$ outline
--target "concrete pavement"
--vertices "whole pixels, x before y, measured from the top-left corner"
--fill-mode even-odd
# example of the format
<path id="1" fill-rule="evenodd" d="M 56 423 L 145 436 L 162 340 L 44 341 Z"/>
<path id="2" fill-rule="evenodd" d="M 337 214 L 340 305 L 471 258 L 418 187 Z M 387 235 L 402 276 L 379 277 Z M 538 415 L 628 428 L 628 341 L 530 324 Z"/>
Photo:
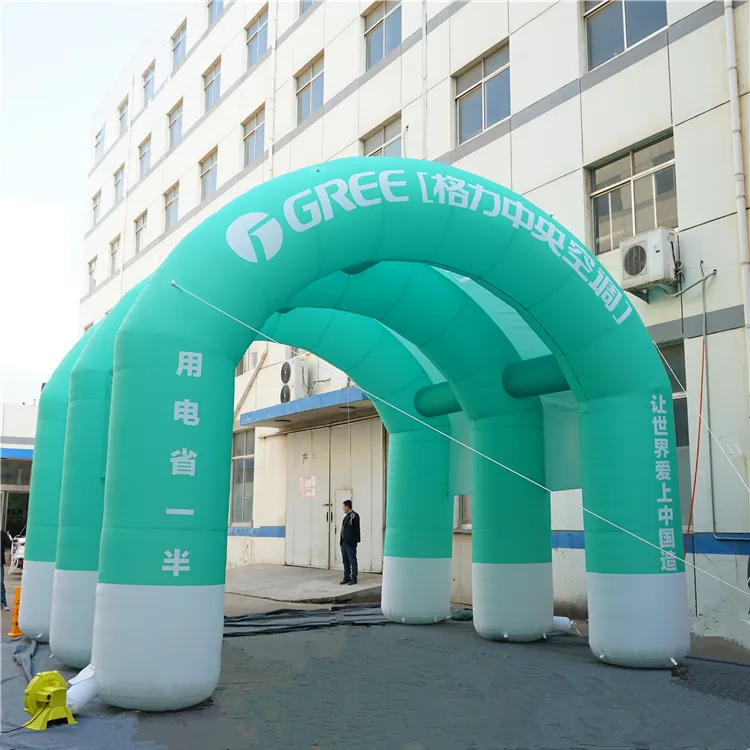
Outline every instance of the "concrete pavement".
<path id="1" fill-rule="evenodd" d="M 322 570 L 289 566 L 257 564 L 227 570 L 225 591 L 230 594 L 252 597 L 280 602 L 309 603 L 380 602 L 382 576 L 374 574 L 359 574 L 357 586 L 340 585 L 342 573 L 336 570 Z"/>

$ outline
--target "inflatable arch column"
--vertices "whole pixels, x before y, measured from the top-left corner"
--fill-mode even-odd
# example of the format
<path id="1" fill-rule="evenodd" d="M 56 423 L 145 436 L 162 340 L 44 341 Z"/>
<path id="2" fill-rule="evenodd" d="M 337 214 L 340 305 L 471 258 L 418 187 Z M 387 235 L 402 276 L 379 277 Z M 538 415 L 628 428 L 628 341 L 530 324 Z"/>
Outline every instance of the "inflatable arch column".
<path id="1" fill-rule="evenodd" d="M 297 308 L 280 316 L 274 316 L 263 328 L 264 334 L 315 353 L 346 372 L 357 384 L 385 401 L 372 400 L 389 434 L 385 545 L 381 608 L 385 615 L 394 621 L 411 624 L 427 624 L 443 620 L 450 616 L 453 530 L 453 500 L 448 491 L 450 446 L 448 439 L 423 425 L 423 421 L 450 436 L 451 428 L 447 418 L 413 420 L 406 415 L 417 417 L 414 402 L 421 383 L 433 383 L 419 361 L 402 340 L 380 323 L 345 312 L 316 309 Z M 409 570 L 394 568 L 393 560 L 409 560 Z M 414 535 L 414 517 L 419 518 L 420 534 Z"/>
<path id="2" fill-rule="evenodd" d="M 92 660 L 101 679 L 101 697 L 114 705 L 153 711 L 190 706 L 209 696 L 218 680 L 223 621 L 223 591 L 234 366 L 253 338 L 234 318 L 260 329 L 274 311 L 288 308 L 291 299 L 310 284 L 340 270 L 388 260 L 427 263 L 469 276 L 515 308 L 555 355 L 582 407 L 581 429 L 583 489 L 587 504 L 657 545 L 635 555 L 632 537 L 587 527 L 588 573 L 604 576 L 619 600 L 601 600 L 601 589 L 591 591 L 592 646 L 611 662 L 665 667 L 686 653 L 689 631 L 683 563 L 668 553 L 669 533 L 679 538 L 678 487 L 674 467 L 674 431 L 668 401 L 669 385 L 644 326 L 607 272 L 564 228 L 528 201 L 489 180 L 443 165 L 412 160 L 351 158 L 328 162 L 276 178 L 233 200 L 183 239 L 150 280 L 121 327 L 116 339 L 109 451 Z M 147 655 L 140 632 L 130 625 L 135 610 L 158 612 L 166 627 L 149 634 Z M 621 417 L 635 441 L 623 455 L 621 438 L 611 439 Z M 672 469 L 667 480 L 655 471 L 655 449 Z M 640 617 L 620 626 L 623 611 L 638 611 Z M 175 417 L 175 404 L 185 405 L 179 414 L 199 416 L 199 421 Z M 638 403 L 641 421 L 621 407 Z M 623 373 L 615 387 L 606 382 L 614 371 Z M 174 516 L 165 512 L 176 505 L 187 513 Z M 141 655 L 138 673 L 131 668 L 134 654 Z M 642 581 L 650 596 L 634 595 Z"/>
<path id="3" fill-rule="evenodd" d="M 25 556 L 22 578 L 23 593 L 19 614 L 19 626 L 27 637 L 42 642 L 47 642 L 49 638 L 58 527 L 58 520 L 64 453 L 65 434 L 68 408 L 70 376 L 72 369 L 97 326 L 85 333 L 62 360 L 48 381 L 40 395 L 31 482 Z"/>
<path id="4" fill-rule="evenodd" d="M 471 425 L 472 447 L 544 484 L 544 452 L 541 405 L 538 398 L 512 399 L 504 390 L 500 376 L 506 366 L 521 359 L 498 325 L 466 291 L 468 286 L 430 266 L 383 262 L 354 275 L 339 273 L 318 281 L 293 298 L 292 304 L 340 308 L 375 318 L 413 342 L 429 358 L 449 382 Z M 553 628 L 553 607 L 550 504 L 549 493 L 478 455 L 472 453 L 472 578 L 474 625 L 479 634 L 490 639 L 524 641 L 540 639 Z M 384 570 L 392 579 L 416 581 L 412 595 L 418 599 L 427 577 L 450 574 L 450 567 L 414 570 L 415 559 L 392 552 L 398 548 L 388 545 L 391 553 L 385 557 Z M 410 534 L 400 549 L 408 550 Z M 404 475 L 418 479 L 413 472 L 402 471 Z M 413 494 L 420 492 L 415 484 Z"/>
<path id="5" fill-rule="evenodd" d="M 90 663 L 101 530 L 104 502 L 104 490 L 115 337 L 119 327 L 146 282 L 141 282 L 128 292 L 99 324 L 71 372 L 60 507 L 51 619 L 50 642 L 52 651 L 62 663 L 74 667 L 83 668 Z"/>

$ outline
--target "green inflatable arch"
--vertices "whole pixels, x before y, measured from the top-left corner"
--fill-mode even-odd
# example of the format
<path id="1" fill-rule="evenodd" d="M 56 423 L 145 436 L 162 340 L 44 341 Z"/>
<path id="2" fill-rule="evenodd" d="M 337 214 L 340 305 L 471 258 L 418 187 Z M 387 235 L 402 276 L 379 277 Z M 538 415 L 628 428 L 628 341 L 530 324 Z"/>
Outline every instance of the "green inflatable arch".
<path id="1" fill-rule="evenodd" d="M 494 327 L 459 325 L 471 308 L 456 308 L 449 287 L 436 286 L 446 317 L 427 321 L 412 301 L 429 295 L 438 272 L 413 269 L 413 277 L 402 287 L 395 266 L 421 264 L 465 275 L 516 310 L 550 350 L 579 404 L 582 490 L 587 514 L 585 524 L 591 650 L 602 660 L 628 666 L 665 667 L 688 652 L 689 628 L 683 566 L 676 556 L 681 532 L 670 385 L 646 330 L 615 282 L 577 239 L 533 204 L 486 179 L 442 165 L 410 160 L 356 158 L 330 162 L 280 177 L 241 196 L 197 227 L 153 274 L 117 333 L 92 660 L 101 696 L 114 705 L 154 711 L 191 706 L 211 694 L 219 677 L 234 367 L 254 336 L 276 312 L 318 305 L 309 293 L 345 272 L 353 289 L 369 275 L 380 278 L 380 289 L 341 308 L 381 319 L 419 347 L 444 374 L 471 423 L 473 448 L 543 484 L 543 465 L 538 461 L 541 426 L 537 398 L 513 400 L 503 389 L 503 373 L 519 359 L 512 345 L 496 350 Z M 538 560 L 538 529 L 549 524 L 545 493 L 486 459 L 473 459 L 473 493 L 481 493 L 487 527 L 475 528 L 475 560 L 487 567 L 474 606 L 487 613 L 487 637 L 504 637 L 515 624 L 501 604 L 509 593 L 509 572 L 520 576 L 520 588 L 541 578 L 522 579 Z M 412 429 L 391 442 L 389 502 L 400 484 L 409 497 L 443 493 L 425 457 L 444 437 Z M 395 523 L 387 528 L 385 571 L 398 578 L 413 558 L 427 559 Z M 478 353 L 474 364 L 444 362 L 439 353 L 457 342 Z M 143 611 L 162 627 L 143 639 L 140 626 Z M 518 532 L 513 545 L 496 550 L 506 526 Z M 476 379 L 494 385 L 494 397 L 470 385 Z M 388 370 L 375 394 L 390 391 Z M 393 300 L 393 308 L 379 306 L 378 295 Z M 538 507 L 539 525 L 529 515 Z"/>

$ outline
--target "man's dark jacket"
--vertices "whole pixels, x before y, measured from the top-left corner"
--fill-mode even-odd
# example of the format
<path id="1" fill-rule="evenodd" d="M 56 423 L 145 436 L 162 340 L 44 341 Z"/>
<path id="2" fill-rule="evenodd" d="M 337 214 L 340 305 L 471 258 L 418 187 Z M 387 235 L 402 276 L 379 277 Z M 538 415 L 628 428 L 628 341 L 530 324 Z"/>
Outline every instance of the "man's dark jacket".
<path id="1" fill-rule="evenodd" d="M 345 515 L 342 524 L 340 538 L 341 543 L 353 546 L 357 544 L 361 541 L 360 534 L 360 517 L 356 512 L 351 511 Z"/>

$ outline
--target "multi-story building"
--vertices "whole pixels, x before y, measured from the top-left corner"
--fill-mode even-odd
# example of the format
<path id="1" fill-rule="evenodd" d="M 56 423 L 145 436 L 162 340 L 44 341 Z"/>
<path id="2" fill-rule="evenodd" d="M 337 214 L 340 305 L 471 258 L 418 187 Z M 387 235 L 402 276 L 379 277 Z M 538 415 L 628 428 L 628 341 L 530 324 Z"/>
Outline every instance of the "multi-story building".
<path id="1" fill-rule="evenodd" d="M 736 1 L 728 16 L 734 21 L 739 87 L 734 93 L 724 4 L 699 0 L 544 2 L 458 0 L 212 2 L 174 5 L 169 18 L 139 50 L 93 115 L 89 229 L 85 236 L 84 293 L 80 308 L 81 330 L 103 316 L 129 288 L 152 272 L 187 233 L 224 204 L 264 181 L 312 163 L 353 155 L 414 157 L 456 165 L 504 184 L 538 204 L 586 242 L 615 276 L 637 275 L 619 245 L 660 226 L 676 231 L 682 284 L 638 292 L 633 301 L 673 372 L 684 524 L 693 530 L 689 560 L 742 590 L 735 590 L 699 573 L 690 577 L 690 599 L 698 630 L 723 634 L 750 643 L 746 624 L 750 541 L 747 309 L 740 224 L 748 212 L 738 209 L 735 101 L 740 105 L 745 176 L 750 158 L 750 4 Z M 385 494 L 384 433 L 371 402 L 340 372 L 313 356 L 275 343 L 256 342 L 237 366 L 235 434 L 229 525 L 229 565 L 269 562 L 338 567 L 336 527 L 341 499 L 352 495 L 363 518 L 362 569 L 381 570 Z M 552 497 L 556 599 L 573 610 L 585 606 L 583 511 Z M 456 497 L 454 600 L 470 601 L 471 496 Z M 284 390 L 281 365 L 289 360 L 288 385 Z M 580 503 L 580 490 L 569 490 L 570 499 Z"/>

